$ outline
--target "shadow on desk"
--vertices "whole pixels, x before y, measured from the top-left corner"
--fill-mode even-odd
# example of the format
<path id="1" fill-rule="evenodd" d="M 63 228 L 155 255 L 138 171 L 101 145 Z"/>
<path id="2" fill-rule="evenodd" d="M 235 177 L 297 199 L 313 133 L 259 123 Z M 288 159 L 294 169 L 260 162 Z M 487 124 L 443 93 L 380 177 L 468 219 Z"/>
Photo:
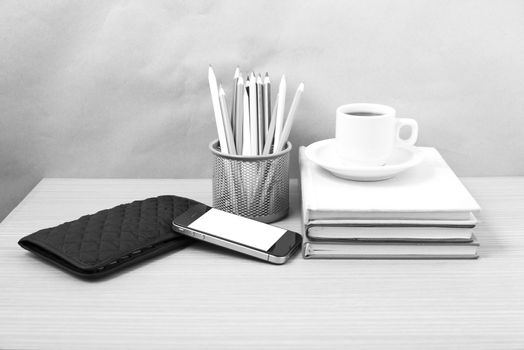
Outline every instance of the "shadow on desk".
<path id="1" fill-rule="evenodd" d="M 43 258 L 30 252 L 26 252 L 26 256 L 29 258 L 44 264 L 50 268 L 55 269 L 59 269 L 65 273 L 79 280 L 91 283 L 97 283 L 109 280 L 141 268 L 149 264 L 165 258 L 186 249 L 191 249 L 202 253 L 209 256 L 212 260 L 214 255 L 217 260 L 223 257 L 229 257 L 232 259 L 241 259 L 245 261 L 251 261 L 262 264 L 271 264 L 241 253 L 224 248 L 196 241 L 189 246 L 179 249 L 175 249 L 171 251 L 163 253 L 150 259 L 138 262 L 121 270 L 118 270 L 113 273 L 95 279 L 90 277 L 85 278 L 70 272 L 59 265 L 54 264 Z M 298 258 L 301 253 L 296 253 L 288 262 Z"/>

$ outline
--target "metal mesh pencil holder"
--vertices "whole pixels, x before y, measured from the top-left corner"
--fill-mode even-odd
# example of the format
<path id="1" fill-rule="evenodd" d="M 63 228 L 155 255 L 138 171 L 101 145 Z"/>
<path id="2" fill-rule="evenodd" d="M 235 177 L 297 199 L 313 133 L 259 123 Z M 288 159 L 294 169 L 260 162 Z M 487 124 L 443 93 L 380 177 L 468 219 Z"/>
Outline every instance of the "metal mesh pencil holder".
<path id="1" fill-rule="evenodd" d="M 220 153 L 220 147 L 217 139 L 210 143 L 209 147 L 214 156 L 213 183 L 213 206 L 217 209 L 243 216 L 248 218 L 267 223 L 276 221 L 286 216 L 289 210 L 289 156 L 292 146 L 288 141 L 284 150 L 275 154 L 260 156 L 249 156 L 231 155 Z"/>

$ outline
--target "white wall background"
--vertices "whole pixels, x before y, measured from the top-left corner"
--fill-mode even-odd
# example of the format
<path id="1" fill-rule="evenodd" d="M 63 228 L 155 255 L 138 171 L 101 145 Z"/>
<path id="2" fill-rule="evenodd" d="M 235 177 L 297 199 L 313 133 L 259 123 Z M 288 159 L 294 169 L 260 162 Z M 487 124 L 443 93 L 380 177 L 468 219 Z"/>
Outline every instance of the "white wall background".
<path id="1" fill-rule="evenodd" d="M 216 136 L 207 83 L 207 65 L 213 64 L 220 79 L 228 83 L 237 64 L 244 70 L 270 71 L 275 82 L 280 74 L 285 73 L 293 90 L 303 80 L 306 87 L 296 126 L 290 137 L 295 146 L 334 136 L 334 111 L 337 106 L 349 102 L 369 101 L 393 105 L 401 116 L 417 118 L 421 129 L 419 144 L 437 147 L 459 175 L 524 175 L 524 1 L 391 1 L 383 0 L 337 1 L 10 1 L 0 1 L 0 220 L 43 177 L 210 177 L 211 169 L 207 143 Z M 297 176 L 296 152 L 294 153 L 292 175 Z"/>

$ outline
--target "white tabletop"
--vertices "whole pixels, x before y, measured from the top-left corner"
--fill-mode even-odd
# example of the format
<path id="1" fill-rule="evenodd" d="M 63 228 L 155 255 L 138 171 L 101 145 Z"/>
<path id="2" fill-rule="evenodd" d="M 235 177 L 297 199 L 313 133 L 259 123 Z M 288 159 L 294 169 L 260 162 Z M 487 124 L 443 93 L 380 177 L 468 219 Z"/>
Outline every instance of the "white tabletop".
<path id="1" fill-rule="evenodd" d="M 210 204 L 210 180 L 43 179 L 0 225 L 0 348 L 76 349 L 113 348 L 207 348 L 241 349 L 254 348 L 302 349 L 336 348 L 347 349 L 410 349 L 523 349 L 524 342 L 524 177 L 506 178 L 467 178 L 464 182 L 483 208 L 476 234 L 481 244 L 479 260 L 303 260 L 300 254 L 283 266 L 272 265 L 200 243 L 132 268 L 112 278 L 97 282 L 87 282 L 73 277 L 33 256 L 16 244 L 20 238 L 34 231 L 129 201 L 164 194 L 186 196 Z M 277 224 L 292 230 L 300 230 L 297 183 L 293 181 L 291 197 L 291 216 Z"/>

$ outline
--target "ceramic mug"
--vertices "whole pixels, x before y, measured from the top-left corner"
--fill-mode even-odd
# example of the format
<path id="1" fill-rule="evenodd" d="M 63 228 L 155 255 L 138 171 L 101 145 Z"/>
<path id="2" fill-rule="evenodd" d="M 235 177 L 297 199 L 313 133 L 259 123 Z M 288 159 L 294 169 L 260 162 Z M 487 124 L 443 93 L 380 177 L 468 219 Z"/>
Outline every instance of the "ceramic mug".
<path id="1" fill-rule="evenodd" d="M 396 118 L 396 111 L 391 107 L 385 105 L 366 103 L 356 103 L 339 106 L 336 111 L 336 136 L 335 147 L 339 157 L 346 161 L 356 162 L 366 165 L 372 166 L 383 165 L 396 146 L 401 145 L 409 146 L 415 144 L 418 136 L 418 125 L 415 120 L 407 118 Z M 400 136 L 400 129 L 405 126 L 409 127 L 411 131 L 409 138 L 403 140 Z"/>

